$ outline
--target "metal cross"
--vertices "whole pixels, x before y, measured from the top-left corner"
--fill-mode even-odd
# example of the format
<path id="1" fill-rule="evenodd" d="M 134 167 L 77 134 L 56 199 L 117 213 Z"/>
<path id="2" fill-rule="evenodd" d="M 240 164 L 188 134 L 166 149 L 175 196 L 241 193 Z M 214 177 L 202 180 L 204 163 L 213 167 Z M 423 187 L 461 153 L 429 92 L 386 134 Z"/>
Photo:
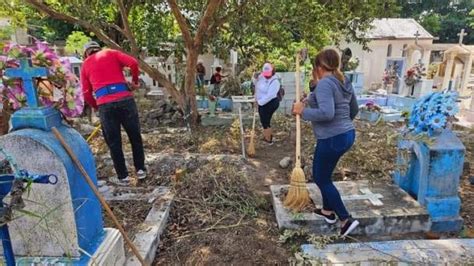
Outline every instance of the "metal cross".
<path id="1" fill-rule="evenodd" d="M 26 58 L 22 58 L 20 61 L 20 67 L 16 68 L 7 68 L 5 71 L 5 76 L 12 78 L 21 78 L 26 95 L 27 101 L 27 105 L 30 107 L 39 107 L 39 103 L 36 89 L 33 82 L 33 79 L 39 77 L 44 77 L 48 76 L 48 72 L 47 68 L 43 67 L 32 67 L 30 59 Z"/>
<path id="2" fill-rule="evenodd" d="M 459 45 L 462 45 L 463 44 L 463 40 L 464 36 L 465 36 L 469 35 L 465 32 L 465 29 L 462 29 L 460 33 L 457 34 L 458 37 L 459 35 Z"/>
<path id="3" fill-rule="evenodd" d="M 417 30 L 415 34 L 414 33 L 415 39 L 415 44 L 418 44 L 418 40 L 421 35 L 418 30 Z"/>
<path id="4" fill-rule="evenodd" d="M 379 194 L 373 194 L 370 190 L 369 188 L 359 188 L 360 192 L 362 192 L 362 195 L 350 195 L 342 196 L 342 199 L 345 200 L 368 200 L 375 206 L 383 206 L 383 202 L 379 199 L 383 198 L 383 195 Z"/>

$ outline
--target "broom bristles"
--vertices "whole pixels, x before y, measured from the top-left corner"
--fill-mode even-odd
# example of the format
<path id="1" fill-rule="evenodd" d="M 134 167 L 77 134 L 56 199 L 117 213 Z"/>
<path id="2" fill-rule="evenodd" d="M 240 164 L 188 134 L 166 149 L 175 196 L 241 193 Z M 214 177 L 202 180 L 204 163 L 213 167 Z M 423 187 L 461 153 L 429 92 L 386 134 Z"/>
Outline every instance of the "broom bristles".
<path id="1" fill-rule="evenodd" d="M 287 196 L 284 201 L 284 206 L 291 209 L 295 211 L 299 211 L 310 203 L 310 199 L 308 189 L 307 190 L 305 175 L 303 169 L 300 167 L 295 167 L 292 172 L 291 177 L 290 185 Z"/>
<path id="2" fill-rule="evenodd" d="M 248 156 L 250 157 L 254 157 L 256 153 L 254 141 L 252 136 L 247 151 Z"/>

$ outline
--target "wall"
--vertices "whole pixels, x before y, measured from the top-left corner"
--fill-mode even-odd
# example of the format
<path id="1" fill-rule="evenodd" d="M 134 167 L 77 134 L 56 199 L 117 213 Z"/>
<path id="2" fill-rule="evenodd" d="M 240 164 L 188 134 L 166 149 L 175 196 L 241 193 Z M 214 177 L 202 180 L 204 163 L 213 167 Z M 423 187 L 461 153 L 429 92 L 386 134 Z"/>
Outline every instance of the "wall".
<path id="1" fill-rule="evenodd" d="M 388 44 L 392 44 L 392 49 L 391 58 L 402 58 L 403 48 L 405 44 L 408 46 L 415 43 L 415 39 L 396 39 L 394 40 L 374 40 L 368 43 L 369 51 L 365 51 L 362 49 L 362 45 L 355 43 L 343 43 L 339 46 L 342 50 L 346 48 L 350 48 L 352 52 L 353 58 L 357 57 L 361 61 L 356 71 L 363 72 L 364 74 L 364 88 L 369 89 L 372 83 L 382 83 L 382 78 L 384 70 L 386 66 Z M 427 51 L 423 56 L 422 62 L 427 66 L 429 65 L 430 51 Z M 419 45 L 428 45 L 432 43 L 432 40 L 419 40 Z M 409 63 L 407 67 L 411 67 Z"/>

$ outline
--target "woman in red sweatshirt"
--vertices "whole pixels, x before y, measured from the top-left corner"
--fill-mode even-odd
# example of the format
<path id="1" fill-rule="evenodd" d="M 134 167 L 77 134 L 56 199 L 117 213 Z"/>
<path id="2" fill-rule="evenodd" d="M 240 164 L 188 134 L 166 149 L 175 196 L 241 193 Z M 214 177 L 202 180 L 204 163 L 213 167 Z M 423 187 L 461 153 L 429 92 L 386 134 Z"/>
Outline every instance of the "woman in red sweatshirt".
<path id="1" fill-rule="evenodd" d="M 133 97 L 132 91 L 139 88 L 138 78 L 139 74 L 138 61 L 132 57 L 126 54 L 116 50 L 106 49 L 102 50 L 98 43 L 94 42 L 90 42 L 85 45 L 84 60 L 81 71 L 81 81 L 84 98 L 87 103 L 96 110 L 98 109 L 104 137 L 110 151 L 117 177 L 110 178 L 112 182 L 124 184 L 128 184 L 130 179 L 126 165 L 122 148 L 121 127 L 123 126 L 129 138 L 132 147 L 134 164 L 137 175 L 140 180 L 146 178 L 146 170 L 144 160 L 144 152 L 142 140 L 137 107 Z M 132 76 L 132 85 L 128 85 L 123 73 L 125 67 L 130 68 Z"/>

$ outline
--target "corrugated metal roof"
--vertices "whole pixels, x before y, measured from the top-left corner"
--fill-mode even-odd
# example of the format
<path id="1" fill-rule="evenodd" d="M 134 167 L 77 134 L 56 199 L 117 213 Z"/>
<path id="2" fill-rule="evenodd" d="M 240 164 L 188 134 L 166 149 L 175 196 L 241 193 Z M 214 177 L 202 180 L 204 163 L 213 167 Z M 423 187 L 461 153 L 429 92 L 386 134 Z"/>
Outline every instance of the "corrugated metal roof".
<path id="1" fill-rule="evenodd" d="M 372 24 L 373 28 L 366 33 L 366 37 L 372 39 L 415 39 L 415 35 L 418 30 L 419 35 L 420 33 L 419 39 L 433 39 L 433 36 L 427 31 L 418 23 L 414 19 L 406 18 L 384 18 L 374 20 Z"/>
<path id="2" fill-rule="evenodd" d="M 61 57 L 64 59 L 70 60 L 68 61 L 72 64 L 81 64 L 83 61 L 80 59 L 76 57 L 72 56 L 67 56 L 65 57 Z"/>

